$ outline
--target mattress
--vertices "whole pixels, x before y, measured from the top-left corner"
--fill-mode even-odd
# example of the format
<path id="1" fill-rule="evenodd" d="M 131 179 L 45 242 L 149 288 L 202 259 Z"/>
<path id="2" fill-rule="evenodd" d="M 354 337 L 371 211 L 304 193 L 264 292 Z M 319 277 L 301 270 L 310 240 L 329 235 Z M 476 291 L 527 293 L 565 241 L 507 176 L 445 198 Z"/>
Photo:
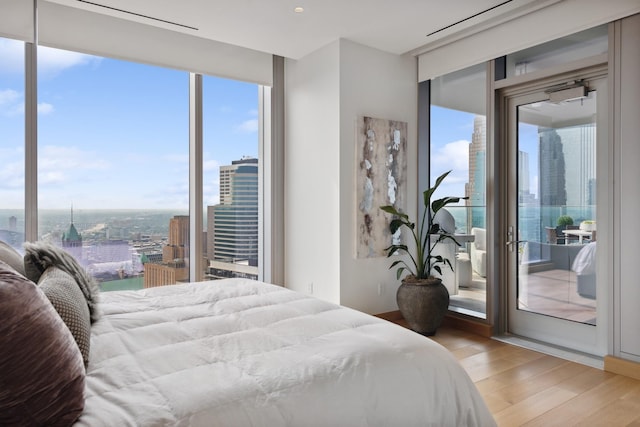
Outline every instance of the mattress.
<path id="1" fill-rule="evenodd" d="M 86 375 L 85 409 L 76 426 L 461 426 L 494 426 L 495 422 L 470 378 L 448 351 L 433 341 L 390 322 L 277 286 L 245 279 L 226 279 L 130 291 L 109 292 L 101 295 L 101 318 L 92 327 L 90 360 Z"/>

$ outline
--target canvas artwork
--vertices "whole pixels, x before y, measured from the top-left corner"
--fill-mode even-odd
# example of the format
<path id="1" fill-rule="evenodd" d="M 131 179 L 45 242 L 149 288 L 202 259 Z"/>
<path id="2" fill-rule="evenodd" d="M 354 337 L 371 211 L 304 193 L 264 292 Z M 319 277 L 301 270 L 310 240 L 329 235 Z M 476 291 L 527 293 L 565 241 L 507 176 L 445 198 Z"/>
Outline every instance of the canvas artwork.
<path id="1" fill-rule="evenodd" d="M 391 217 L 379 208 L 385 205 L 392 205 L 400 211 L 406 212 L 406 170 L 407 122 L 375 118 L 365 116 L 358 119 L 357 144 L 357 193 L 357 246 L 356 250 L 358 258 L 365 258 L 386 256 L 384 250 L 394 242 L 399 243 L 401 238 L 400 232 L 392 236 L 388 229 Z"/>

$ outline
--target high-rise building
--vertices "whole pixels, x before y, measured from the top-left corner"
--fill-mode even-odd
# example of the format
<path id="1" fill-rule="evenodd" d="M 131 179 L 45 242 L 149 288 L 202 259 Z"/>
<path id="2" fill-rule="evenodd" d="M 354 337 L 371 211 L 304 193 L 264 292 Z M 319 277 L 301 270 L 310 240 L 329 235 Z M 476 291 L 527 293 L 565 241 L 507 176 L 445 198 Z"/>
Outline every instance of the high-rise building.
<path id="1" fill-rule="evenodd" d="M 596 129 L 595 124 L 589 124 L 562 128 L 557 131 L 561 139 L 565 162 L 566 205 L 580 207 L 590 205 L 595 205 L 596 153 Z"/>
<path id="2" fill-rule="evenodd" d="M 167 245 L 163 246 L 162 259 L 162 263 L 157 264 L 149 262 L 144 264 L 144 288 L 174 284 L 181 282 L 188 281 L 189 277 L 188 261 L 189 257 L 189 216 L 183 215 L 177 215 L 170 219 L 168 240 Z"/>
<path id="3" fill-rule="evenodd" d="M 220 201 L 218 205 L 208 207 L 207 218 L 208 257 L 214 266 L 211 271 L 212 277 L 257 277 L 258 255 L 258 235 L 259 231 L 258 212 L 258 187 L 259 183 L 258 166 L 258 159 L 247 157 L 220 168 Z"/>
<path id="4" fill-rule="evenodd" d="M 567 202 L 567 195 L 565 181 L 565 156 L 561 137 L 555 129 L 545 128 L 540 127 L 538 131 L 539 137 L 539 177 L 545 177 L 539 180 L 538 196 L 541 206 L 565 206 Z"/>
<path id="5" fill-rule="evenodd" d="M 485 215 L 486 209 L 485 171 L 486 167 L 486 116 L 475 115 L 474 120 L 474 125 L 471 143 L 469 145 L 469 181 L 465 187 L 466 205 L 470 207 L 467 211 L 467 223 L 472 227 L 478 227 L 482 228 L 486 227 Z"/>

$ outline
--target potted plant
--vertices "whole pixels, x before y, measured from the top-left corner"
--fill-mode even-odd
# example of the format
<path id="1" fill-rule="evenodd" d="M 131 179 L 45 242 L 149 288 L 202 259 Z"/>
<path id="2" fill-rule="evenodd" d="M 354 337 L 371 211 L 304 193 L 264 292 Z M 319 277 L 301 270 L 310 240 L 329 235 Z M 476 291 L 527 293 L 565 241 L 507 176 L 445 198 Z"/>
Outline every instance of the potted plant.
<path id="1" fill-rule="evenodd" d="M 572 217 L 568 215 L 562 215 L 558 217 L 557 221 L 557 225 L 561 227 L 565 227 L 568 225 L 573 225 L 574 221 Z"/>
<path id="2" fill-rule="evenodd" d="M 565 230 L 569 227 L 566 226 L 573 225 L 574 221 L 572 217 L 568 215 L 560 215 L 557 219 L 556 234 L 559 236 L 564 236 L 564 240 L 565 239 L 569 238 L 563 233 L 563 230 Z"/>
<path id="3" fill-rule="evenodd" d="M 468 197 L 445 197 L 432 201 L 433 194 L 451 171 L 448 171 L 437 178 L 434 186 L 423 192 L 424 213 L 419 224 L 412 222 L 407 214 L 398 211 L 392 206 L 381 206 L 382 210 L 395 216 L 388 226 L 392 235 L 403 227 L 409 230 L 413 239 L 413 245 L 410 249 L 407 244 L 393 244 L 385 249 L 388 257 L 404 253 L 409 255 L 409 262 L 405 258 L 394 261 L 389 268 L 397 267 L 396 275 L 399 280 L 406 270 L 409 274 L 404 277 L 397 292 L 396 297 L 399 309 L 411 329 L 425 335 L 433 335 L 440 325 L 449 305 L 449 294 L 441 279 L 434 276 L 434 271 L 441 275 L 443 266 L 453 270 L 452 261 L 435 252 L 436 246 L 448 240 L 460 246 L 453 234 L 454 230 L 444 230 L 436 220 L 439 211 L 449 205 L 458 202 Z"/>

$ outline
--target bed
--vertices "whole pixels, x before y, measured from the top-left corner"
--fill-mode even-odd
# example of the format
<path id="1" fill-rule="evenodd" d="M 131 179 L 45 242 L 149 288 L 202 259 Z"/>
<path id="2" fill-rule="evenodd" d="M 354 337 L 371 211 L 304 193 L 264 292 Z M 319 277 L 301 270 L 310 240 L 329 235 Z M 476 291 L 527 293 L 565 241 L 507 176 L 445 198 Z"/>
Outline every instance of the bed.
<path id="1" fill-rule="evenodd" d="M 431 340 L 393 323 L 277 286 L 245 279 L 226 279 L 213 281 L 166 286 L 136 291 L 102 292 L 98 303 L 99 315 L 90 328 L 90 350 L 83 371 L 83 407 L 76 409 L 74 426 L 387 426 L 494 426 L 495 422 L 475 386 L 461 366 L 447 350 Z M 83 366 L 81 356 L 66 372 L 78 372 Z M 72 386 L 78 388 L 77 374 Z"/>

